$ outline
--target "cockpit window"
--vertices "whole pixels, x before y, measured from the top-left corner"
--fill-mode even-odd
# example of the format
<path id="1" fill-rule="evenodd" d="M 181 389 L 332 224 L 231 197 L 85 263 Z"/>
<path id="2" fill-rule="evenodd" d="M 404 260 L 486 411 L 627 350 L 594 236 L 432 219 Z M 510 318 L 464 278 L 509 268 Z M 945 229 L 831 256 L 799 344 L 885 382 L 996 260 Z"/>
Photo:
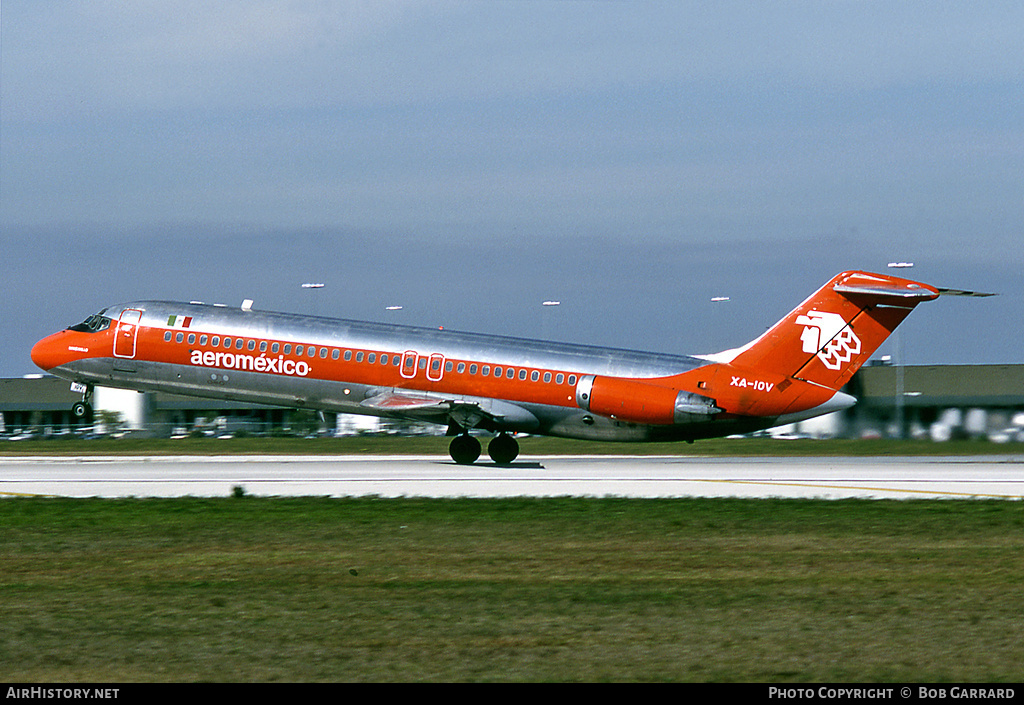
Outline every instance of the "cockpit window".
<path id="1" fill-rule="evenodd" d="M 100 312 L 89 317 L 81 323 L 70 326 L 69 330 L 80 332 L 96 333 L 107 329 L 111 324 L 112 320 L 104 315 Z"/>

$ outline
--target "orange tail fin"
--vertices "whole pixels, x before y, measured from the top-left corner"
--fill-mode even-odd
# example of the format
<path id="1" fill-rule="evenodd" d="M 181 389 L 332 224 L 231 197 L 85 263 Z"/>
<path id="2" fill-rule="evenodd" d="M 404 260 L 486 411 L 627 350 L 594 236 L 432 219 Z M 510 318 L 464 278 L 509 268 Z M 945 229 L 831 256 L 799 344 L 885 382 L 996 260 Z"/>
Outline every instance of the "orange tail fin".
<path id="1" fill-rule="evenodd" d="M 940 293 L 938 289 L 921 283 L 886 275 L 852 271 L 839 274 L 761 336 L 744 347 L 708 356 L 709 360 L 729 363 L 735 367 L 782 374 L 837 390 L 842 387 L 918 303 L 935 299 Z"/>

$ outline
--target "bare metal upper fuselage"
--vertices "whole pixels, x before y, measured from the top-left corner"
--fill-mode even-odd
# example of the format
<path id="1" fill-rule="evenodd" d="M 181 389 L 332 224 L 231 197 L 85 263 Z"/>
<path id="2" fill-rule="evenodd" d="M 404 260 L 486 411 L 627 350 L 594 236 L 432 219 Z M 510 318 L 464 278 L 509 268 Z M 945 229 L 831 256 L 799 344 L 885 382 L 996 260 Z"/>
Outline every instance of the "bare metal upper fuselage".
<path id="1" fill-rule="evenodd" d="M 396 353 L 412 350 L 425 355 L 437 353 L 448 359 L 472 360 L 479 363 L 559 369 L 578 374 L 596 374 L 627 377 L 650 378 L 676 375 L 707 364 L 704 360 L 689 356 L 572 344 L 504 336 L 297 314 L 240 309 L 200 303 L 185 304 L 165 301 L 137 301 L 110 307 L 102 313 L 116 322 L 122 310 L 134 309 L 143 311 L 141 326 L 163 326 L 170 315 L 192 316 L 189 332 L 286 341 L 308 345 L 328 346 Z"/>

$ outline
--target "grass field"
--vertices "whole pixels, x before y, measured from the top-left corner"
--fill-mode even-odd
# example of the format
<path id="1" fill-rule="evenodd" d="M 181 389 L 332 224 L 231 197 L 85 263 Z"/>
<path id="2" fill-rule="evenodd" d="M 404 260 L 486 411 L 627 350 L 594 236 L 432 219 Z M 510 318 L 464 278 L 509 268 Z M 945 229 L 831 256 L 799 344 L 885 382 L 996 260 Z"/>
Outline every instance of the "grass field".
<path id="1" fill-rule="evenodd" d="M 0 501 L 0 672 L 6 681 L 154 681 L 1021 681 L 1024 677 L 1024 623 L 1019 603 L 1024 575 L 1024 503 L 1004 501 L 916 501 L 537 499 L 482 500 L 270 498 L 124 500 L 11 498 Z"/>

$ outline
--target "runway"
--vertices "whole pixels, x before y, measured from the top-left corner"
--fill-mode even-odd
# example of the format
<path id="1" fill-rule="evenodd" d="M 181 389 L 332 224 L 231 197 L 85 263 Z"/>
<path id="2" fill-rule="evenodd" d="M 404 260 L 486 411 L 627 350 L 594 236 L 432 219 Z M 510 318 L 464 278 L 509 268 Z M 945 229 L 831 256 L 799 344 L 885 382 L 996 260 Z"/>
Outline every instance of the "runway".
<path id="1" fill-rule="evenodd" d="M 789 458 L 717 458 L 674 456 L 527 456 L 504 468 L 487 462 L 463 467 L 442 456 L 143 456 L 135 457 L 0 457 L 0 497 L 29 496 L 97 497 L 128 497 L 229 496 L 238 486 L 248 495 L 273 496 L 496 497 L 523 496 L 713 497 L 892 498 L 981 498 L 1024 499 L 1024 456 L 879 458 L 875 457 Z"/>

